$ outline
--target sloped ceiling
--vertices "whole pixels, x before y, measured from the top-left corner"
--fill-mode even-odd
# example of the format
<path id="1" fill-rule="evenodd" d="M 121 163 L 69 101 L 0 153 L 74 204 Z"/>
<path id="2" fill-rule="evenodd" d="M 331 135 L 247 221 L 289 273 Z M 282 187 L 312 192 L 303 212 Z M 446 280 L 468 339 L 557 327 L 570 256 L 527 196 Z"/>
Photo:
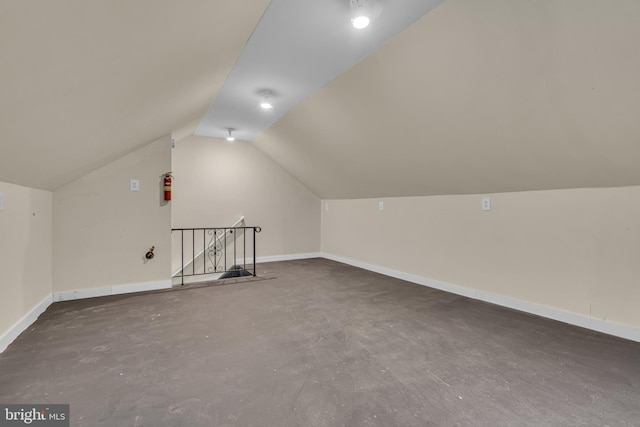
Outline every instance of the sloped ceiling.
<path id="1" fill-rule="evenodd" d="M 271 125 L 252 142 L 323 199 L 474 193 L 562 188 L 640 185 L 640 2 L 632 0 L 447 0 Z M 167 133 L 191 134 L 225 80 L 268 5 L 269 0 L 120 0 L 0 0 L 0 181 L 52 190 Z"/>
<path id="2" fill-rule="evenodd" d="M 230 128 L 236 139 L 250 141 L 294 107 L 353 66 L 380 46 L 444 1 L 442 0 L 284 0 L 272 0 L 242 53 L 195 132 L 199 136 L 226 138 Z M 351 24 L 351 3 L 361 1 L 371 22 L 370 28 L 357 30 Z M 267 111 L 259 106 L 265 100 L 262 94 L 265 90 L 270 94 L 269 98 L 272 108 Z"/>
<path id="3" fill-rule="evenodd" d="M 278 162 L 322 198 L 352 198 L 498 192 L 564 188 L 638 185 L 640 179 L 640 4 L 637 0 L 448 0 L 298 106 L 256 138 L 253 144 Z"/>
<path id="4" fill-rule="evenodd" d="M 268 0 L 136 0 L 126 1 L 104 0 L 0 0 L 0 181 L 51 190 L 162 136 L 191 125 L 193 131 L 237 59 L 268 4 Z"/>

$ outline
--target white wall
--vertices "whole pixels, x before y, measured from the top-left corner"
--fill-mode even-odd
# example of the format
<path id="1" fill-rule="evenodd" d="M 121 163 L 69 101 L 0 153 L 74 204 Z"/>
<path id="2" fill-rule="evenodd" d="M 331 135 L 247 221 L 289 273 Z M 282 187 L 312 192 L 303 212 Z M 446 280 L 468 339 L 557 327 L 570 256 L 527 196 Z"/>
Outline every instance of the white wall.
<path id="1" fill-rule="evenodd" d="M 171 205 L 162 200 L 162 175 L 171 169 L 171 136 L 166 136 L 143 147 L 56 190 L 53 195 L 54 217 L 54 264 L 53 281 L 54 293 L 62 293 L 65 299 L 73 297 L 72 291 L 78 291 L 77 296 L 105 295 L 113 286 L 122 286 L 140 290 L 146 286 L 150 288 L 168 286 L 170 278 L 170 243 Z M 129 179 L 139 179 L 140 192 L 129 192 Z M 144 256 L 150 246 L 155 246 L 155 258 L 148 262 Z"/>
<path id="2" fill-rule="evenodd" d="M 3 209 L 0 213 L 0 289 L 2 296 L 0 300 L 0 353 L 34 318 L 21 327 L 14 328 L 21 320 L 39 306 L 48 307 L 48 302 L 43 300 L 51 297 L 52 287 L 52 198 L 51 192 L 0 182 L 0 191 L 3 195 Z"/>
<path id="3" fill-rule="evenodd" d="M 262 231 L 257 237 L 257 257 L 318 253 L 320 249 L 320 200 L 281 167 L 249 143 L 240 141 L 230 143 L 221 139 L 198 137 L 191 137 L 178 142 L 173 152 L 174 183 L 173 202 L 173 228 L 231 226 L 240 216 L 245 216 L 247 226 L 262 226 Z"/>
<path id="4" fill-rule="evenodd" d="M 322 228 L 322 251 L 332 256 L 408 274 L 418 277 L 475 290 L 484 295 L 493 295 L 594 319 L 640 329 L 640 191 L 640 187 L 560 190 L 492 194 L 492 211 L 481 211 L 481 195 L 473 195 L 347 200 L 327 200 L 328 210 L 323 209 Z M 384 212 L 377 209 L 380 201 L 384 201 Z"/>

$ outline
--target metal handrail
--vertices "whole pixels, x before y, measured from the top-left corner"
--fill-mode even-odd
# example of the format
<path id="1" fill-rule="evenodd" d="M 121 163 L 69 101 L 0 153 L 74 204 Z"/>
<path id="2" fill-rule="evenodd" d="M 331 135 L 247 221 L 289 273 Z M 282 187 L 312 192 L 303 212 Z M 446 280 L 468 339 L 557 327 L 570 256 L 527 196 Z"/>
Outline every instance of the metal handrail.
<path id="1" fill-rule="evenodd" d="M 180 234 L 180 245 L 181 267 L 173 274 L 171 278 L 180 278 L 183 286 L 185 277 L 206 276 L 219 273 L 224 275 L 219 279 L 244 276 L 256 276 L 256 234 L 261 232 L 261 227 L 253 226 L 227 227 L 183 228 L 176 228 L 171 231 Z M 247 239 L 246 230 L 252 230 L 253 233 L 251 247 L 253 253 L 251 273 L 247 267 Z M 185 250 L 192 255 L 196 253 L 196 247 L 200 245 L 201 241 L 203 249 L 199 252 L 189 261 L 185 263 Z M 196 262 L 202 256 L 202 266 L 197 266 Z M 207 256 L 212 264 L 207 265 Z M 192 271 L 186 271 L 190 265 Z M 202 236 L 197 238 L 198 244 L 196 245 L 196 236 Z M 243 218 L 236 223 L 243 222 Z M 240 263 L 239 256 L 243 256 Z M 187 241 L 185 246 L 185 236 Z M 227 266 L 232 263 L 230 268 Z"/>
<path id="2" fill-rule="evenodd" d="M 209 245 L 192 258 L 190 261 L 183 265 L 177 271 L 172 274 L 172 278 L 178 276 L 178 273 L 183 272 L 190 265 L 208 250 L 209 250 L 214 246 L 221 240 L 226 238 L 229 233 L 229 229 L 235 229 L 240 223 L 244 224 L 245 220 L 245 216 L 241 216 L 231 227 L 224 227 L 214 228 L 216 227 L 206 228 L 201 227 L 199 228 L 182 228 L 172 229 L 172 231 L 184 231 L 191 230 L 191 231 L 207 229 L 226 229 L 225 235 L 219 237 L 214 241 L 210 242 Z"/>

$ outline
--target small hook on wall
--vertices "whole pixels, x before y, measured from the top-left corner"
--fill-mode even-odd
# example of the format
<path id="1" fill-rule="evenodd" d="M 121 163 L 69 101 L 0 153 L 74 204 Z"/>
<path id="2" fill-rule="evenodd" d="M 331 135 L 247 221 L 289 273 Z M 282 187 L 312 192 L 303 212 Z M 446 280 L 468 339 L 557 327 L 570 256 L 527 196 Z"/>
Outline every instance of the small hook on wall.
<path id="1" fill-rule="evenodd" d="M 149 260 L 154 258 L 154 251 L 155 247 L 153 245 L 146 254 L 145 257 L 145 258 Z"/>

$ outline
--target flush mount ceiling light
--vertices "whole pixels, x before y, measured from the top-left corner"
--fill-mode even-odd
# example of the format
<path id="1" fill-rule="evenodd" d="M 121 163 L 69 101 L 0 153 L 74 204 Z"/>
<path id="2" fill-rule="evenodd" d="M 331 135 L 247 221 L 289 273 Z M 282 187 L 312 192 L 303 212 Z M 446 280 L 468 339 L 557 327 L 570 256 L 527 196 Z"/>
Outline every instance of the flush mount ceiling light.
<path id="1" fill-rule="evenodd" d="M 234 129 L 232 128 L 227 128 L 228 133 L 228 137 L 227 135 L 226 140 L 230 142 L 235 141 L 235 138 L 232 133 Z"/>
<path id="2" fill-rule="evenodd" d="M 227 135 L 227 128 L 232 127 L 236 128 L 233 134 L 238 142 L 250 142 L 314 94 L 374 52 L 384 43 L 403 31 L 446 0 L 370 0 L 354 3 L 368 5 L 370 24 L 366 29 L 355 30 L 351 23 L 351 0 L 329 0 L 311 1 L 289 0 L 260 1 L 268 5 L 220 89 L 215 95 L 195 131 L 196 136 L 214 137 L 223 142 Z M 259 93 L 265 90 L 274 91 L 268 100 L 273 109 L 263 109 L 260 105 L 264 99 Z M 283 51 L 283 41 L 296 41 L 287 44 Z M 332 27 L 326 27 L 330 23 L 337 24 Z M 305 28 L 311 31 L 300 31 Z M 295 16 L 295 24 L 291 23 Z"/>
<path id="3" fill-rule="evenodd" d="M 355 29 L 364 29 L 369 25 L 370 21 L 370 13 L 369 0 L 350 0 L 351 14 L 351 23 Z"/>
<path id="4" fill-rule="evenodd" d="M 269 100 L 269 99 L 273 94 L 273 92 L 269 90 L 264 90 L 260 92 L 260 94 L 263 99 L 260 105 L 262 109 L 266 109 L 268 110 L 273 108 L 273 106 Z"/>

